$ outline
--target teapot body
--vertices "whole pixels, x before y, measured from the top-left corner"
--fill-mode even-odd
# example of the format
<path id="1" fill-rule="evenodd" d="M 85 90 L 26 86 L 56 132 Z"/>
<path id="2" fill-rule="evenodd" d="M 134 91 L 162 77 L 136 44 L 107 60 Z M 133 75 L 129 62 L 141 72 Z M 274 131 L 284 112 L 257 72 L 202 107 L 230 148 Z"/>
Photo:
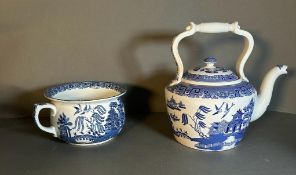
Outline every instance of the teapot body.
<path id="1" fill-rule="evenodd" d="M 231 24 L 218 22 L 197 24 L 190 22 L 183 32 L 179 34 L 173 39 L 172 46 L 172 51 L 177 68 L 176 78 L 165 89 L 167 109 L 172 126 L 174 135 L 177 141 L 188 147 L 208 151 L 221 151 L 230 149 L 235 147 L 243 138 L 249 123 L 258 119 L 266 110 L 270 102 L 275 81 L 281 74 L 287 74 L 287 65 L 279 65 L 270 70 L 265 77 L 261 85 L 259 94 L 258 96 L 255 89 L 249 82 L 244 73 L 244 67 L 253 49 L 254 43 L 254 39 L 250 33 L 241 29 L 237 22 Z M 221 33 L 230 32 L 244 37 L 244 48 L 236 62 L 236 72 L 224 67 L 216 66 L 217 60 L 214 56 L 204 59 L 205 66 L 199 67 L 184 71 L 183 63 L 178 50 L 178 46 L 181 40 L 196 33 Z"/>
<path id="2" fill-rule="evenodd" d="M 184 82 L 169 86 L 165 88 L 165 92 L 167 109 L 172 126 L 174 135 L 177 141 L 186 146 L 191 148 L 208 151 L 221 151 L 230 149 L 235 147 L 242 139 L 251 119 L 257 95 L 255 88 L 249 83 L 245 81 L 243 81 L 237 84 L 224 86 L 209 86 L 189 84 Z"/>

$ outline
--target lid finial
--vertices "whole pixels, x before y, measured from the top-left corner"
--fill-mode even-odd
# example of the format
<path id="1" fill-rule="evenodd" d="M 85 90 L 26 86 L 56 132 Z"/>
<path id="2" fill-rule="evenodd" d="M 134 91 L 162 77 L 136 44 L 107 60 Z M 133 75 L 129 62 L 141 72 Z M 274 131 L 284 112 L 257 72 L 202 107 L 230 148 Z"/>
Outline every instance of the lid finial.
<path id="1" fill-rule="evenodd" d="M 214 57 L 208 57 L 204 59 L 204 63 L 205 62 L 207 66 L 205 66 L 210 68 L 211 67 L 214 67 L 212 68 L 216 67 L 214 65 L 217 61 L 218 60 Z"/>

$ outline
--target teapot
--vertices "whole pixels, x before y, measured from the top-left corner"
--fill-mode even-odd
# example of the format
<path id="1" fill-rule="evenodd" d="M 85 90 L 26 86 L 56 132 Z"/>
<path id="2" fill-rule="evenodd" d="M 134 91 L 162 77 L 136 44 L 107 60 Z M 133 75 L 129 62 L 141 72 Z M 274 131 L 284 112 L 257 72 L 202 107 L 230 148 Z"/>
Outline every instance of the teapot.
<path id="1" fill-rule="evenodd" d="M 253 36 L 248 32 L 241 29 L 237 21 L 231 24 L 227 23 L 202 23 L 197 25 L 191 22 L 184 32 L 175 37 L 172 44 L 172 51 L 177 67 L 177 77 L 165 89 L 165 93 L 167 110 L 172 126 L 175 139 L 180 143 L 188 147 L 205 151 L 221 151 L 231 149 L 237 146 L 243 138 L 247 128 L 251 122 L 256 120 L 264 114 L 270 102 L 275 81 L 281 74 L 287 74 L 287 65 L 278 65 L 273 68 L 265 75 L 258 94 L 254 86 L 250 84 L 244 73 L 244 66 L 252 51 L 254 44 Z M 184 38 L 195 34 L 196 32 L 209 33 L 220 33 L 231 32 L 244 37 L 245 41 L 245 45 L 236 65 L 236 73 L 229 69 L 222 67 L 216 66 L 217 59 L 213 57 L 204 58 L 205 67 L 197 67 L 184 72 L 183 64 L 178 51 L 179 42 Z"/>

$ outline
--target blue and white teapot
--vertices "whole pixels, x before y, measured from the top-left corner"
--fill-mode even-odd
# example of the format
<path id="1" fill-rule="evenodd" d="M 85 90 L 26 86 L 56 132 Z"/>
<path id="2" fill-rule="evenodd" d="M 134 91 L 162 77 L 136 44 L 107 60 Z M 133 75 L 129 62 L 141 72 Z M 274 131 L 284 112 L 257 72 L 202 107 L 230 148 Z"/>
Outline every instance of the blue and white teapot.
<path id="1" fill-rule="evenodd" d="M 211 151 L 221 151 L 233 148 L 242 140 L 249 123 L 259 118 L 266 110 L 271 98 L 275 80 L 281 75 L 286 73 L 287 65 L 279 65 L 270 70 L 265 77 L 262 84 L 258 95 L 252 84 L 250 84 L 243 71 L 244 66 L 254 46 L 254 41 L 252 36 L 248 31 L 241 30 L 237 22 L 231 24 L 225 23 L 202 23 L 198 25 L 191 22 L 184 32 L 175 37 L 173 41 L 172 48 L 173 53 L 177 66 L 177 77 L 165 90 L 167 109 L 173 129 L 174 135 L 177 141 L 188 147 L 200 150 Z M 178 44 L 184 38 L 192 35 L 197 32 L 210 33 L 218 33 L 231 32 L 245 37 L 245 47 L 237 62 L 237 74 L 226 68 L 215 66 L 217 60 L 213 57 L 209 57 L 204 60 L 206 66 L 192 69 L 185 72 L 183 70 L 183 65 L 178 50 Z"/>

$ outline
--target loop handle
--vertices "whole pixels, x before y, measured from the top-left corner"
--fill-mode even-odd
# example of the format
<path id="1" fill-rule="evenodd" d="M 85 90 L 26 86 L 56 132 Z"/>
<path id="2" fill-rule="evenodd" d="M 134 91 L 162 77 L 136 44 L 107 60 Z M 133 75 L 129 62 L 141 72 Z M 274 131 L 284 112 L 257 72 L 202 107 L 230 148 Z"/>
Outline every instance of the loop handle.
<path id="1" fill-rule="evenodd" d="M 227 23 L 219 23 L 215 22 L 211 23 L 201 23 L 197 25 L 192 22 L 190 22 L 189 26 L 186 27 L 186 30 L 178 35 L 173 39 L 172 48 L 173 55 L 177 66 L 177 74 L 176 79 L 172 81 L 173 82 L 169 85 L 174 85 L 180 83 L 184 72 L 184 68 L 183 65 L 178 49 L 179 42 L 186 37 L 190 36 L 196 33 L 196 32 L 207 33 L 219 33 L 232 32 L 245 38 L 245 44 L 244 48 L 237 61 L 236 66 L 236 71 L 240 78 L 243 80 L 248 82 L 248 80 L 245 75 L 243 70 L 244 66 L 252 51 L 253 50 L 254 42 L 252 35 L 248 32 L 244 30 L 241 30 L 239 24 L 238 26 L 238 22 L 235 22 L 231 24 Z"/>
<path id="2" fill-rule="evenodd" d="M 55 116 L 56 115 L 56 111 L 57 111 L 55 106 L 49 103 L 44 103 L 42 104 L 35 104 L 34 117 L 35 122 L 40 129 L 46 132 L 50 133 L 54 135 L 54 137 L 57 137 L 57 134 L 54 126 L 46 127 L 41 124 L 39 118 L 39 114 L 42 109 L 46 109 L 47 108 L 51 109 L 53 113 L 52 112 L 52 116 Z"/>

